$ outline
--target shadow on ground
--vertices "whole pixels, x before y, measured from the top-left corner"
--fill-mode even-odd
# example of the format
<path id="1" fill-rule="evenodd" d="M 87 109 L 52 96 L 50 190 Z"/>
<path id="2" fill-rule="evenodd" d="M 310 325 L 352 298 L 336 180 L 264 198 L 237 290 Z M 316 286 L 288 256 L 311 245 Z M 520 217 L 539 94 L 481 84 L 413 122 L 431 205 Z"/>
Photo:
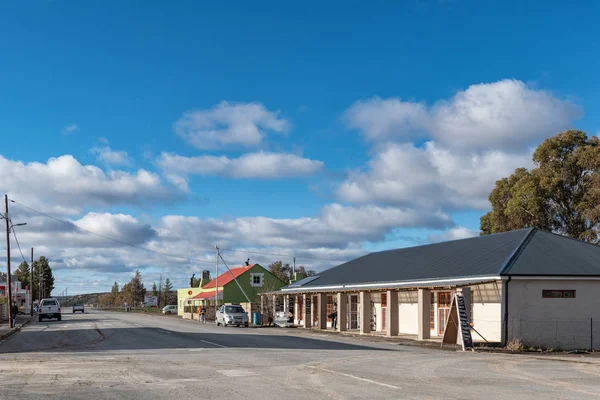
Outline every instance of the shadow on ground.
<path id="1" fill-rule="evenodd" d="M 0 345 L 0 353 L 57 352 L 86 352 L 120 350 L 136 351 L 141 350 L 220 348 L 278 349 L 283 350 L 347 350 L 390 351 L 373 347 L 327 340 L 284 335 L 245 333 L 178 332 L 159 328 L 143 327 L 135 328 L 130 328 L 45 330 L 41 331 L 23 331 Z M 232 331 L 246 328 L 225 328 Z"/>

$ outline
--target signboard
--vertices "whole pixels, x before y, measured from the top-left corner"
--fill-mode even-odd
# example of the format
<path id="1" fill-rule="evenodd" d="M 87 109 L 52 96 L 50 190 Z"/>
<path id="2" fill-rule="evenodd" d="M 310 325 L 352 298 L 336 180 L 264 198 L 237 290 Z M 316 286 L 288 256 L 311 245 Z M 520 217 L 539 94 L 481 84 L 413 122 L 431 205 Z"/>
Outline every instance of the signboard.
<path id="1" fill-rule="evenodd" d="M 156 296 L 145 296 L 144 299 L 144 303 L 146 307 L 154 307 L 158 306 L 158 297 Z"/>
<path id="2" fill-rule="evenodd" d="M 464 296 L 460 293 L 455 293 L 452 300 L 450 311 L 446 324 L 442 341 L 442 347 L 444 343 L 449 344 L 456 344 L 459 339 L 463 351 L 467 348 L 474 350 L 471 333 L 471 328 L 469 324 L 469 317 L 466 308 Z"/>

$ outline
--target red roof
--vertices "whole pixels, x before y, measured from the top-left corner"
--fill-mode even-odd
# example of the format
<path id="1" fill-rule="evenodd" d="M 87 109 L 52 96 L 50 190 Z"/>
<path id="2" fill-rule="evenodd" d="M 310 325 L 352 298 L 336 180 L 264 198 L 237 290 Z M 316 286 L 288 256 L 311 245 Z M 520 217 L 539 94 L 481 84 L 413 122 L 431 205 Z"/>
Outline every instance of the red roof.
<path id="1" fill-rule="evenodd" d="M 231 273 L 229 270 L 218 276 L 218 282 L 219 288 L 227 284 L 233 280 L 232 274 L 236 278 L 256 265 L 257 264 L 253 264 L 253 265 L 237 267 L 231 269 Z M 216 288 L 216 279 L 215 278 L 201 288 Z"/>
<path id="2" fill-rule="evenodd" d="M 198 300 L 213 298 L 215 296 L 216 292 L 217 291 L 211 291 L 209 292 L 203 292 L 191 298 L 191 299 Z"/>

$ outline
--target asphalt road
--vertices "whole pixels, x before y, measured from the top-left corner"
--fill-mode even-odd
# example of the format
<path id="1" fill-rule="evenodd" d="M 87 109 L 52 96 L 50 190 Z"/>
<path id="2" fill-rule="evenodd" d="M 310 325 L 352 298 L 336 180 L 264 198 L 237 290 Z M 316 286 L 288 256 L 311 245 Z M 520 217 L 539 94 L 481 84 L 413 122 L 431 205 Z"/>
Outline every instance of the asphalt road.
<path id="1" fill-rule="evenodd" d="M 163 398 L 260 399 L 380 399 L 395 398 L 518 399 L 522 398 L 575 399 L 600 398 L 600 361 L 596 358 L 570 357 L 555 362 L 545 357 L 455 352 L 317 334 L 296 329 L 218 327 L 164 316 L 101 312 L 90 310 L 84 314 L 72 314 L 65 310 L 62 321 L 34 322 L 0 345 L 0 399 L 142 399 Z"/>

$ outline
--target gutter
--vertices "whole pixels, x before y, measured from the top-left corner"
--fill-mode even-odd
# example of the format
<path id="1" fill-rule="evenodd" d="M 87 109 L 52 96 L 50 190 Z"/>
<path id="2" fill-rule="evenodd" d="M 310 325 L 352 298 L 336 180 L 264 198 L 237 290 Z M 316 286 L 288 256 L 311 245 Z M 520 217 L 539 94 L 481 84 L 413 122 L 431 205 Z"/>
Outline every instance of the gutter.
<path id="1" fill-rule="evenodd" d="M 505 283 L 504 288 L 505 292 L 504 305 L 505 310 L 504 315 L 504 338 L 503 345 L 505 348 L 508 342 L 508 296 L 509 294 L 508 289 L 508 285 L 511 280 L 511 276 L 509 274 L 508 278 Z"/>
<path id="2" fill-rule="evenodd" d="M 284 289 L 273 293 L 280 294 L 292 294 L 318 292 L 337 292 L 341 291 L 372 290 L 411 288 L 446 286 L 458 286 L 462 284 L 466 286 L 477 283 L 485 283 L 500 280 L 501 276 L 477 276 L 473 277 L 447 278 L 428 280 L 406 281 L 379 283 L 357 284 L 338 285 L 326 286 L 304 287 Z"/>

